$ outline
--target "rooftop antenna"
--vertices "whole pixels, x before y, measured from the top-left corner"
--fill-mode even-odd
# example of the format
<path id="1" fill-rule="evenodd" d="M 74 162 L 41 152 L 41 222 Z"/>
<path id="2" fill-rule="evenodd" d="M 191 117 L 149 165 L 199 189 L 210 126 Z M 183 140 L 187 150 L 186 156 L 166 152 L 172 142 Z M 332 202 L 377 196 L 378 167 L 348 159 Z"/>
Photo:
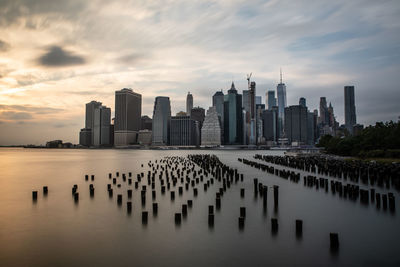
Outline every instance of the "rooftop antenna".
<path id="1" fill-rule="evenodd" d="M 280 82 L 282 85 L 282 69 L 280 67 Z"/>
<path id="2" fill-rule="evenodd" d="M 250 90 L 250 79 L 252 75 L 252 73 L 248 74 L 247 75 L 248 87 Z"/>

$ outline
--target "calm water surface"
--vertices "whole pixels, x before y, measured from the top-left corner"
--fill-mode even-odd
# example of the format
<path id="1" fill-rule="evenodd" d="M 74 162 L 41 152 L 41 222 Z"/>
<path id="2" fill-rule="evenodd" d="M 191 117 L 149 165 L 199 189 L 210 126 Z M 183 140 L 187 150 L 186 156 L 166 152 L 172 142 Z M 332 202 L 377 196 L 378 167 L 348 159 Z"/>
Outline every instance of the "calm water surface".
<path id="1" fill-rule="evenodd" d="M 250 159 L 259 151 L 201 151 L 97 150 L 65 150 L 9 149 L 0 149 L 0 266 L 267 266 L 299 265 L 308 266 L 400 266 L 400 220 L 398 214 L 376 209 L 374 205 L 367 206 L 321 191 L 304 187 L 302 183 L 296 184 L 245 165 L 237 161 L 238 157 Z M 244 182 L 232 186 L 223 196 L 221 209 L 216 211 L 214 228 L 208 228 L 208 205 L 215 205 L 215 194 L 221 185 L 217 182 L 205 193 L 202 185 L 197 185 L 199 192 L 197 197 L 193 197 L 193 190 L 184 191 L 183 196 L 176 195 L 175 201 L 171 202 L 169 192 L 161 196 L 158 183 L 156 200 L 159 204 L 158 216 L 151 214 L 151 191 L 148 189 L 146 206 L 142 207 L 140 203 L 140 190 L 135 190 L 133 185 L 121 182 L 121 188 L 114 187 L 114 197 L 110 199 L 107 192 L 108 172 L 133 173 L 133 178 L 142 171 L 147 172 L 147 162 L 167 156 L 185 156 L 194 153 L 214 153 L 225 163 L 244 174 Z M 279 209 L 274 212 L 272 190 L 269 190 L 267 211 L 263 211 L 262 200 L 253 196 L 253 177 L 268 186 L 279 185 Z M 181 211 L 181 205 L 188 199 L 194 199 L 193 208 L 188 210 L 188 215 L 179 227 L 174 224 L 174 213 Z M 329 232 L 339 232 L 340 246 L 338 253 L 331 253 L 329 249 Z M 126 213 L 127 187 L 133 189 L 133 211 L 130 216 Z M 239 206 L 247 206 L 244 231 L 238 229 Z M 303 219 L 303 237 L 299 240 L 295 235 L 295 219 Z M 74 203 L 70 190 L 74 184 L 78 185 L 80 199 L 78 204 Z M 279 231 L 275 236 L 271 232 L 271 218 L 279 218 Z M 148 225 L 141 225 L 141 210 L 149 210 Z M 119 192 L 123 194 L 123 206 L 117 206 L 116 196 Z M 88 188 L 90 183 L 95 184 L 95 196 L 91 199 Z M 39 190 L 37 203 L 32 202 L 32 190 Z M 84 174 L 95 174 L 95 181 L 85 181 Z M 41 192 L 44 185 L 49 186 L 49 194 L 45 198 Z M 400 205 L 398 192 L 388 190 L 395 193 L 397 211 Z M 240 198 L 240 187 L 246 188 L 245 198 Z M 260 154 L 280 154 L 281 152 L 268 151 Z M 376 191 L 387 192 L 385 188 Z"/>

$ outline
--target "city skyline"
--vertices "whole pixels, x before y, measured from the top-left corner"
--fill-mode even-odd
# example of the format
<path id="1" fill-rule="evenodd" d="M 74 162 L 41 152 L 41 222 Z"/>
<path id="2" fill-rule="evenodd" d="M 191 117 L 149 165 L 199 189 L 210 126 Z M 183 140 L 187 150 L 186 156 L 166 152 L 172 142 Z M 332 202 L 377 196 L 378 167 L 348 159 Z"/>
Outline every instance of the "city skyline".
<path id="1" fill-rule="evenodd" d="M 0 144 L 40 144 L 55 138 L 78 143 L 77 129 L 83 128 L 85 113 L 84 104 L 96 99 L 115 112 L 114 91 L 127 87 L 141 94 L 143 99 L 142 114 L 151 116 L 155 96 L 170 96 L 172 114 L 185 109 L 187 91 L 194 95 L 194 105 L 207 109 L 211 104 L 211 96 L 220 88 L 226 94 L 232 79 L 239 93 L 247 89 L 246 73 L 253 72 L 252 81 L 257 82 L 257 94 L 264 104 L 267 90 L 274 90 L 279 82 L 279 70 L 282 66 L 287 90 L 287 106 L 296 105 L 300 97 L 305 97 L 310 110 L 318 108 L 319 98 L 324 96 L 331 101 L 338 121 L 344 123 L 343 85 L 354 85 L 356 89 L 357 123 L 368 125 L 380 121 L 397 120 L 399 113 L 398 103 L 400 99 L 398 88 L 400 26 L 398 22 L 399 5 L 389 1 L 378 3 L 372 1 L 328 2 L 311 5 L 304 1 L 295 5 L 286 1 L 224 2 L 209 1 L 186 4 L 173 0 L 168 6 L 158 7 L 157 1 L 106 3 L 98 0 L 95 5 L 69 0 L 56 5 L 43 0 L 34 1 L 3 1 L 0 5 L 0 101 Z"/>

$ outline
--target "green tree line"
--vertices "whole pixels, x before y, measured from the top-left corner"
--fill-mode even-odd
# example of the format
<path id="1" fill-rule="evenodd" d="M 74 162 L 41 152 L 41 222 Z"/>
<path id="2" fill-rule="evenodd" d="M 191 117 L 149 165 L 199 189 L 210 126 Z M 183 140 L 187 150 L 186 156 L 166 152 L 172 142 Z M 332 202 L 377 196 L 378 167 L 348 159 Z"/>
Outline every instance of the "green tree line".
<path id="1" fill-rule="evenodd" d="M 326 135 L 321 138 L 317 146 L 324 147 L 327 153 L 343 156 L 352 156 L 364 158 L 400 158 L 400 124 L 392 121 L 384 123 L 382 122 L 377 122 L 375 126 L 369 126 L 362 130 L 360 134 L 355 136 L 338 137 L 334 137 L 330 135 Z"/>

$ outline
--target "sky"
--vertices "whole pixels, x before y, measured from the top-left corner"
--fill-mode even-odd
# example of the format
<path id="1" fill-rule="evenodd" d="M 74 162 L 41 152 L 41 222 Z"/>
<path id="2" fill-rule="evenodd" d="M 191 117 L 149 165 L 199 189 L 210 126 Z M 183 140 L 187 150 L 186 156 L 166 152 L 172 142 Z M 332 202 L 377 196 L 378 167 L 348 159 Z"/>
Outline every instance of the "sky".
<path id="1" fill-rule="evenodd" d="M 283 72 L 283 81 L 287 87 L 288 106 L 298 104 L 299 97 L 305 97 L 310 110 L 318 108 L 320 96 L 325 96 L 332 103 L 337 121 L 344 124 L 344 85 L 355 85 L 357 123 L 368 125 L 381 121 L 398 120 L 400 107 L 400 1 L 340 0 L 330 1 L 288 0 L 252 1 L 142 0 L 92 1 L 74 0 L 0 0 L 0 145 L 23 144 L 43 144 L 47 141 L 57 139 L 78 143 L 80 129 L 84 127 L 85 103 L 96 100 L 114 110 L 114 95 L 116 90 L 131 88 L 142 95 L 142 115 L 152 115 L 155 96 L 170 96 L 172 114 L 185 109 L 186 94 L 190 91 L 194 98 L 194 105 L 207 109 L 212 103 L 212 95 L 218 90 L 228 91 L 233 80 L 239 92 L 247 88 L 246 74 L 252 73 L 252 80 L 257 83 L 257 95 L 261 95 L 264 103 L 266 90 L 276 90 L 280 67 Z"/>

